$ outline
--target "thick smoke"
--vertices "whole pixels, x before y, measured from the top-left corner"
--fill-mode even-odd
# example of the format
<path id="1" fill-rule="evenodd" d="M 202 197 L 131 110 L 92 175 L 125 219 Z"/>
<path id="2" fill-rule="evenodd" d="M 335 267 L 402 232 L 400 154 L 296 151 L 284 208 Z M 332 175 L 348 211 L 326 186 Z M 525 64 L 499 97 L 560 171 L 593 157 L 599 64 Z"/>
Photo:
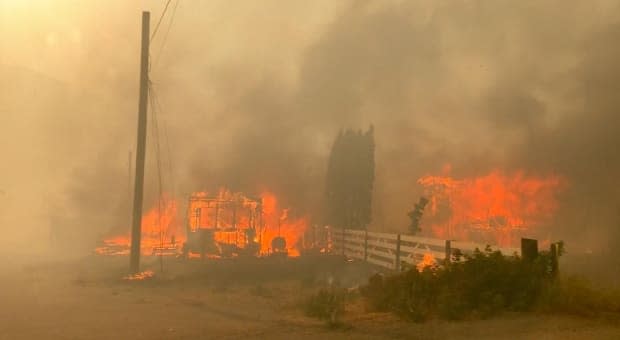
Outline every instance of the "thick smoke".
<path id="1" fill-rule="evenodd" d="M 421 175 L 437 173 L 449 162 L 454 176 L 481 175 L 493 169 L 522 169 L 536 175 L 558 174 L 566 177 L 569 185 L 563 193 L 553 238 L 599 241 L 619 227 L 619 193 L 615 178 L 620 169 L 615 127 L 619 125 L 619 49 L 615 47 L 620 35 L 617 3 L 602 1 L 546 1 L 414 2 L 410 1 L 294 2 L 219 2 L 181 1 L 169 33 L 166 19 L 153 42 L 151 72 L 157 107 L 163 188 L 180 199 L 195 190 L 215 190 L 221 185 L 255 194 L 268 188 L 299 213 L 320 216 L 327 154 L 339 129 L 376 127 L 377 173 L 373 227 L 389 230 L 405 230 L 406 212 L 421 193 L 415 182 Z M 7 166 L 0 172 L 6 180 L 1 195 L 5 215 L 29 225 L 30 234 L 47 234 L 50 226 L 66 239 L 79 233 L 88 246 L 108 230 L 128 228 L 130 203 L 126 154 L 133 148 L 137 100 L 140 7 L 120 1 L 109 5 L 50 2 L 36 10 L 21 7 L 9 8 L 13 15 L 40 15 L 41 25 L 2 16 L 0 74 L 2 80 L 3 148 Z M 154 136 L 149 136 L 146 207 L 158 197 Z M 154 26 L 162 8 L 152 7 Z"/>

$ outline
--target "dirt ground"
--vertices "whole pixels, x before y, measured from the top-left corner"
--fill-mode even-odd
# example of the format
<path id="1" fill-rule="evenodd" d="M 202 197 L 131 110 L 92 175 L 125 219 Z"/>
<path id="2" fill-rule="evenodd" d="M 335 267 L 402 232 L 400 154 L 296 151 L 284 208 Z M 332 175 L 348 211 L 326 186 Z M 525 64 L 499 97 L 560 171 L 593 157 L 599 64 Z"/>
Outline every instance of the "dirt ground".
<path id="1" fill-rule="evenodd" d="M 334 277 L 349 286 L 361 282 L 368 273 L 361 269 L 333 263 L 325 269 L 317 270 L 316 261 L 284 263 L 225 263 L 212 265 L 196 262 L 189 263 L 174 259 L 166 259 L 161 273 L 157 259 L 146 259 L 143 267 L 155 269 L 155 278 L 140 282 L 132 282 L 121 279 L 128 263 L 127 258 L 108 258 L 93 256 L 78 260 L 59 262 L 43 261 L 27 264 L 9 264 L 0 274 L 0 339 L 253 339 L 543 339 L 620 339 L 620 326 L 610 321 L 561 316 L 510 314 L 487 320 L 463 322 L 431 321 L 421 325 L 400 320 L 389 314 L 366 312 L 361 301 L 351 301 L 347 307 L 345 328 L 330 330 L 322 322 L 304 316 L 301 306 L 303 299 L 316 289 L 317 284 Z"/>

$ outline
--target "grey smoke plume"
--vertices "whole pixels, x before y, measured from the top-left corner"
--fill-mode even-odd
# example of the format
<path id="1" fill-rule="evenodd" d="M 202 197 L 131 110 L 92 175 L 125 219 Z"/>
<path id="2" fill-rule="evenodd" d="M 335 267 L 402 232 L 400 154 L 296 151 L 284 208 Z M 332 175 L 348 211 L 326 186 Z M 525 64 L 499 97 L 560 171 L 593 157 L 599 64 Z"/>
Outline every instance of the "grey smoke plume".
<path id="1" fill-rule="evenodd" d="M 422 192 L 415 182 L 418 177 L 439 172 L 444 164 L 451 163 L 454 176 L 482 175 L 493 169 L 522 169 L 533 175 L 560 174 L 571 184 L 562 196 L 553 238 L 601 241 L 618 228 L 619 191 L 615 176 L 620 168 L 615 127 L 619 125 L 617 45 L 620 21 L 615 1 L 483 1 L 438 3 L 405 1 L 297 2 L 181 2 L 163 49 L 165 26 L 153 42 L 152 80 L 161 108 L 158 113 L 161 132 L 162 168 L 165 188 L 181 199 L 189 192 L 225 186 L 247 192 L 272 191 L 301 214 L 320 215 L 327 154 L 338 129 L 376 127 L 377 174 L 374 226 L 388 230 L 406 230 L 408 209 Z M 2 170 L 7 194 L 0 198 L 11 202 L 11 216 L 29 216 L 25 192 L 46 192 L 37 199 L 37 219 L 28 230 L 37 235 L 51 225 L 83 236 L 89 245 L 103 233 L 128 225 L 127 152 L 133 148 L 136 110 L 140 6 L 118 2 L 106 5 L 53 2 L 33 11 L 37 15 L 53 12 L 54 18 L 46 17 L 39 26 L 29 26 L 3 16 L 1 74 L 3 116 L 11 118 L 0 127 L 7 167 Z M 152 137 L 149 146 L 147 205 L 152 204 L 157 195 Z M 115 18 L 114 23 L 94 20 L 99 17 Z M 157 18 L 162 8 L 154 7 L 152 17 Z M 13 146 L 15 139 L 26 140 Z"/>

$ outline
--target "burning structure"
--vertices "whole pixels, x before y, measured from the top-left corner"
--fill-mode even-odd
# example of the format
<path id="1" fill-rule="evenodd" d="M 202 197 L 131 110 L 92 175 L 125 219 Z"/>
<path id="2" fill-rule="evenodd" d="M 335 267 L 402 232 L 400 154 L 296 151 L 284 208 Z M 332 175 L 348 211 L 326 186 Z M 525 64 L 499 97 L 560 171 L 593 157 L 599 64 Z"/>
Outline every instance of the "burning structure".
<path id="1" fill-rule="evenodd" d="M 266 191 L 254 198 L 241 193 L 234 193 L 226 189 L 221 189 L 215 195 L 204 192 L 196 192 L 190 195 L 185 216 L 180 215 L 177 201 L 166 196 L 160 198 L 157 205 L 145 213 L 142 218 L 142 232 L 141 251 L 142 255 L 183 255 L 188 258 L 197 257 L 219 257 L 271 255 L 296 256 L 300 254 L 303 237 L 308 225 L 307 217 L 294 217 L 290 209 L 280 207 L 277 197 L 273 193 Z M 99 255 L 129 255 L 130 237 L 128 232 L 106 238 L 95 250 Z"/>
<path id="2" fill-rule="evenodd" d="M 221 191 L 217 197 L 210 197 L 205 193 L 196 193 L 190 196 L 188 206 L 187 227 L 186 231 L 187 239 L 183 249 L 184 256 L 190 256 L 197 252 L 202 257 L 209 255 L 219 255 L 228 256 L 245 254 L 250 255 L 257 255 L 260 249 L 260 236 L 263 225 L 262 204 L 261 200 L 249 198 L 240 193 L 231 193 L 227 191 Z"/>
<path id="3" fill-rule="evenodd" d="M 494 171 L 486 175 L 470 178 L 456 179 L 449 176 L 424 176 L 417 181 L 424 189 L 424 195 L 430 199 L 421 223 L 430 228 L 431 233 L 435 236 L 446 239 L 468 240 L 505 246 L 515 246 L 520 237 L 534 233 L 543 238 L 547 237 L 541 234 L 551 221 L 559 205 L 557 195 L 563 186 L 564 180 L 559 176 L 538 177 L 525 175 L 522 171 L 507 175 L 500 171 Z"/>
<path id="4" fill-rule="evenodd" d="M 141 255 L 176 255 L 181 244 L 185 240 L 177 214 L 177 202 L 164 194 L 158 201 L 156 205 L 143 214 L 141 224 L 142 229 L 141 244 Z M 129 255 L 130 246 L 131 240 L 130 241 L 129 231 L 103 239 L 101 245 L 95 249 L 95 252 L 101 255 Z"/>

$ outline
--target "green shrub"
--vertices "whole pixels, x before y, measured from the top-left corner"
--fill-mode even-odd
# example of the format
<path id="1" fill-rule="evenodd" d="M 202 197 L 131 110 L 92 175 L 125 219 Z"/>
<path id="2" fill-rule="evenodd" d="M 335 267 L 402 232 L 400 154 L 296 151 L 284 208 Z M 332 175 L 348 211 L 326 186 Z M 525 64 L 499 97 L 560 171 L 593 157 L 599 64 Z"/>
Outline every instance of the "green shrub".
<path id="1" fill-rule="evenodd" d="M 449 319 L 460 319 L 474 317 L 485 318 L 504 311 L 524 311 L 533 309 L 540 297 L 553 282 L 554 278 L 550 271 L 550 254 L 543 253 L 533 262 L 525 261 L 518 257 L 508 257 L 488 248 L 483 251 L 476 250 L 473 255 L 465 256 L 465 261 L 452 263 L 446 266 L 425 268 L 422 272 L 410 269 L 397 275 L 384 277 L 379 275 L 372 277 L 367 285 L 361 288 L 361 292 L 375 310 L 391 311 L 414 321 L 423 321 L 434 316 Z"/>
<path id="2" fill-rule="evenodd" d="M 305 303 L 305 312 L 307 316 L 314 317 L 327 322 L 328 325 L 333 327 L 339 325 L 342 316 L 344 312 L 344 308 L 345 290 L 337 287 L 330 287 L 328 288 L 322 288 L 315 294 L 309 297 Z"/>

